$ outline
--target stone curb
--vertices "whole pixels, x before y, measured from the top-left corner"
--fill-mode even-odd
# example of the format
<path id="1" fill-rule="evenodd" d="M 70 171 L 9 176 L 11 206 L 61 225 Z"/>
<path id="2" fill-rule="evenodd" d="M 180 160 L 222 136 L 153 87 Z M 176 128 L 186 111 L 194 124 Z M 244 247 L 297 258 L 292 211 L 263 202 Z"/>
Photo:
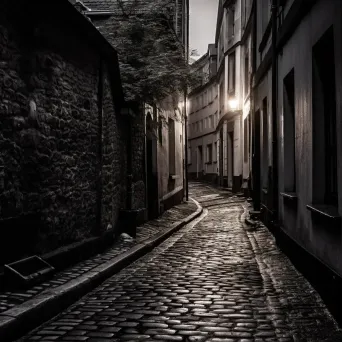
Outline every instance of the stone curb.
<path id="1" fill-rule="evenodd" d="M 134 246 L 129 250 L 106 262 L 79 277 L 53 289 L 45 291 L 33 298 L 23 303 L 0 314 L 0 341 L 12 341 L 21 337 L 21 336 L 52 318 L 68 307 L 95 288 L 107 279 L 142 256 L 148 253 L 178 230 L 202 214 L 203 209 L 198 202 L 191 198 L 191 199 L 197 206 L 197 210 L 193 213 L 185 218 L 172 224 L 168 229 L 149 238 Z"/>

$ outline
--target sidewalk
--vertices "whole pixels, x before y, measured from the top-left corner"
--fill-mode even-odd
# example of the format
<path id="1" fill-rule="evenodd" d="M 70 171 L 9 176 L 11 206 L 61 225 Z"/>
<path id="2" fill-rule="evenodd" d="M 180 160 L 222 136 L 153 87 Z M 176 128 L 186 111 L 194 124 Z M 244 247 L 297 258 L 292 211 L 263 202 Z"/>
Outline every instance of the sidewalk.
<path id="1" fill-rule="evenodd" d="M 8 341 L 21 335 L 54 316 L 118 271 L 150 251 L 173 233 L 197 217 L 202 213 L 202 207 L 193 200 L 176 206 L 166 212 L 159 218 L 148 222 L 137 228 L 137 236 L 135 240 L 129 241 L 121 239 L 105 252 L 87 260 L 81 262 L 61 272 L 56 273 L 51 279 L 28 290 L 12 292 L 0 292 L 0 341 Z"/>

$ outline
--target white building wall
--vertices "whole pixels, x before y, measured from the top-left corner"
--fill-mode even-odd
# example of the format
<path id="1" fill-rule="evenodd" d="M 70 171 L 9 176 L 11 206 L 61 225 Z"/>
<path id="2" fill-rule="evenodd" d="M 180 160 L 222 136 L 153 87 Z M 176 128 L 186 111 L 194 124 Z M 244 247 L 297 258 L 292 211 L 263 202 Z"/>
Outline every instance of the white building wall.
<path id="1" fill-rule="evenodd" d="M 312 121 L 312 48 L 329 27 L 334 23 L 335 47 L 336 82 L 337 118 L 337 132 L 342 132 L 342 110 L 341 106 L 342 86 L 342 61 L 341 41 L 342 43 L 341 14 L 342 2 L 332 0 L 321 0 L 313 7 L 311 11 L 303 20 L 291 38 L 283 49 L 283 55 L 279 57 L 278 108 L 280 116 L 279 134 L 280 132 L 279 187 L 280 191 L 284 191 L 284 175 L 286 171 L 286 160 L 284 160 L 284 133 L 283 92 L 283 79 L 294 66 L 295 77 L 295 111 L 296 115 L 295 128 L 297 193 L 298 199 L 297 212 L 288 207 L 280 197 L 280 216 L 286 230 L 295 240 L 342 275 L 341 242 L 341 234 L 337 239 L 331 235 L 332 233 L 326 229 L 318 229 L 313 221 L 311 212 L 307 210 L 307 205 L 313 203 L 313 188 L 319 184 L 313 184 L 312 172 L 313 168 Z M 342 141 L 341 134 L 338 134 L 338 153 L 339 213 L 342 214 Z"/>

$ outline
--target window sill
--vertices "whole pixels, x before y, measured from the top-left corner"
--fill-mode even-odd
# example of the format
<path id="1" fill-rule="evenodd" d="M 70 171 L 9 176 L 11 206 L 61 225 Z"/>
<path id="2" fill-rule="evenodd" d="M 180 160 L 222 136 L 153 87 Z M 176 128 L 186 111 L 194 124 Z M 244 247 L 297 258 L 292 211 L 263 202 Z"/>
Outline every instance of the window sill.
<path id="1" fill-rule="evenodd" d="M 175 180 L 180 178 L 180 176 L 178 175 L 170 174 L 169 177 L 171 180 Z"/>
<path id="2" fill-rule="evenodd" d="M 285 199 L 287 199 L 293 201 L 297 201 L 298 197 L 296 193 L 294 192 L 281 192 L 280 195 Z"/>
<path id="3" fill-rule="evenodd" d="M 204 163 L 208 165 L 212 164 L 212 161 L 208 161 L 210 162 L 206 162 Z"/>
<path id="4" fill-rule="evenodd" d="M 215 164 L 217 164 L 217 160 L 216 160 L 212 162 Z"/>
<path id="5" fill-rule="evenodd" d="M 337 207 L 331 205 L 319 204 L 309 204 L 308 206 L 307 204 L 307 209 L 313 213 L 318 215 L 324 218 L 331 220 L 335 222 L 339 222 L 341 221 L 341 217 L 338 211 Z"/>
<path id="6" fill-rule="evenodd" d="M 262 188 L 262 193 L 265 195 L 269 194 L 268 193 L 268 189 L 264 188 L 263 190 Z"/>

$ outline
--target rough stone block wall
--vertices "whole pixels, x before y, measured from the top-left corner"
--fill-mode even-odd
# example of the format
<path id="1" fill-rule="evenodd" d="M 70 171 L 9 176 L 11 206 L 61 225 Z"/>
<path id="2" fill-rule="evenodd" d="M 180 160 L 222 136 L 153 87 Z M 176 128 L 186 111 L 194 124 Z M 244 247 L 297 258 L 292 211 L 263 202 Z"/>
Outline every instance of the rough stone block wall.
<path id="1" fill-rule="evenodd" d="M 96 223 L 97 208 L 99 125 L 98 92 L 100 56 L 97 50 L 87 41 L 87 37 L 58 22 L 51 22 L 47 20 L 37 23 L 37 30 L 32 30 L 19 20 L 14 20 L 15 9 L 6 0 L 0 7 L 0 187 L 0 221 L 10 218 L 20 220 L 28 214 L 36 214 L 39 219 L 39 229 L 26 224 L 18 226 L 17 241 L 10 240 L 7 247 L 17 249 L 20 255 L 20 240 L 25 240 L 24 236 L 34 235 L 30 253 L 42 253 L 90 236 Z M 113 97 L 108 74 L 105 69 L 104 78 L 102 145 L 102 224 L 104 229 L 110 224 L 115 225 L 119 209 L 124 206 L 126 156 L 125 137 L 126 131 L 119 122 L 119 116 L 115 113 Z M 143 180 L 143 153 L 141 149 L 144 139 L 139 128 L 134 143 L 136 144 L 134 165 L 138 165 L 135 172 L 134 184 L 140 184 Z M 7 242 L 8 232 L 0 229 L 0 239 Z M 142 196 L 138 190 L 139 199 L 134 201 L 140 206 Z M 5 13 L 10 7 L 13 13 Z"/>
<path id="2" fill-rule="evenodd" d="M 73 49 L 59 51 L 58 42 L 55 46 L 37 45 L 35 41 L 22 40 L 22 30 L 2 20 L 0 27 L 1 46 L 0 69 L 2 84 L 0 90 L 1 103 L 0 108 L 0 160 L 3 172 L 2 187 L 0 196 L 1 218 L 18 217 L 34 212 L 40 214 L 42 223 L 37 242 L 36 251 L 43 251 L 55 248 L 63 244 L 88 236 L 94 223 L 96 205 L 96 146 L 98 139 L 97 127 L 98 121 L 96 99 L 98 78 L 97 55 L 80 42 L 78 48 L 83 58 L 79 58 Z M 54 41 L 54 33 L 46 31 L 44 36 Z"/>
<path id="3" fill-rule="evenodd" d="M 120 208 L 123 206 L 122 192 L 125 191 L 125 172 L 126 166 L 125 155 L 126 151 L 125 146 L 125 137 L 126 133 L 124 125 L 120 122 L 120 118 L 116 115 L 115 110 L 113 95 L 111 88 L 111 83 L 108 77 L 108 72 L 104 72 L 103 119 L 102 164 L 102 184 L 103 188 L 102 201 L 102 230 L 107 229 L 108 225 L 113 226 L 117 220 Z"/>
<path id="4" fill-rule="evenodd" d="M 133 180 L 133 209 L 146 208 L 145 199 L 145 164 L 144 160 L 145 150 L 145 122 L 143 112 L 141 109 L 136 117 L 133 122 L 132 133 L 133 142 L 132 143 L 132 152 Z"/>

